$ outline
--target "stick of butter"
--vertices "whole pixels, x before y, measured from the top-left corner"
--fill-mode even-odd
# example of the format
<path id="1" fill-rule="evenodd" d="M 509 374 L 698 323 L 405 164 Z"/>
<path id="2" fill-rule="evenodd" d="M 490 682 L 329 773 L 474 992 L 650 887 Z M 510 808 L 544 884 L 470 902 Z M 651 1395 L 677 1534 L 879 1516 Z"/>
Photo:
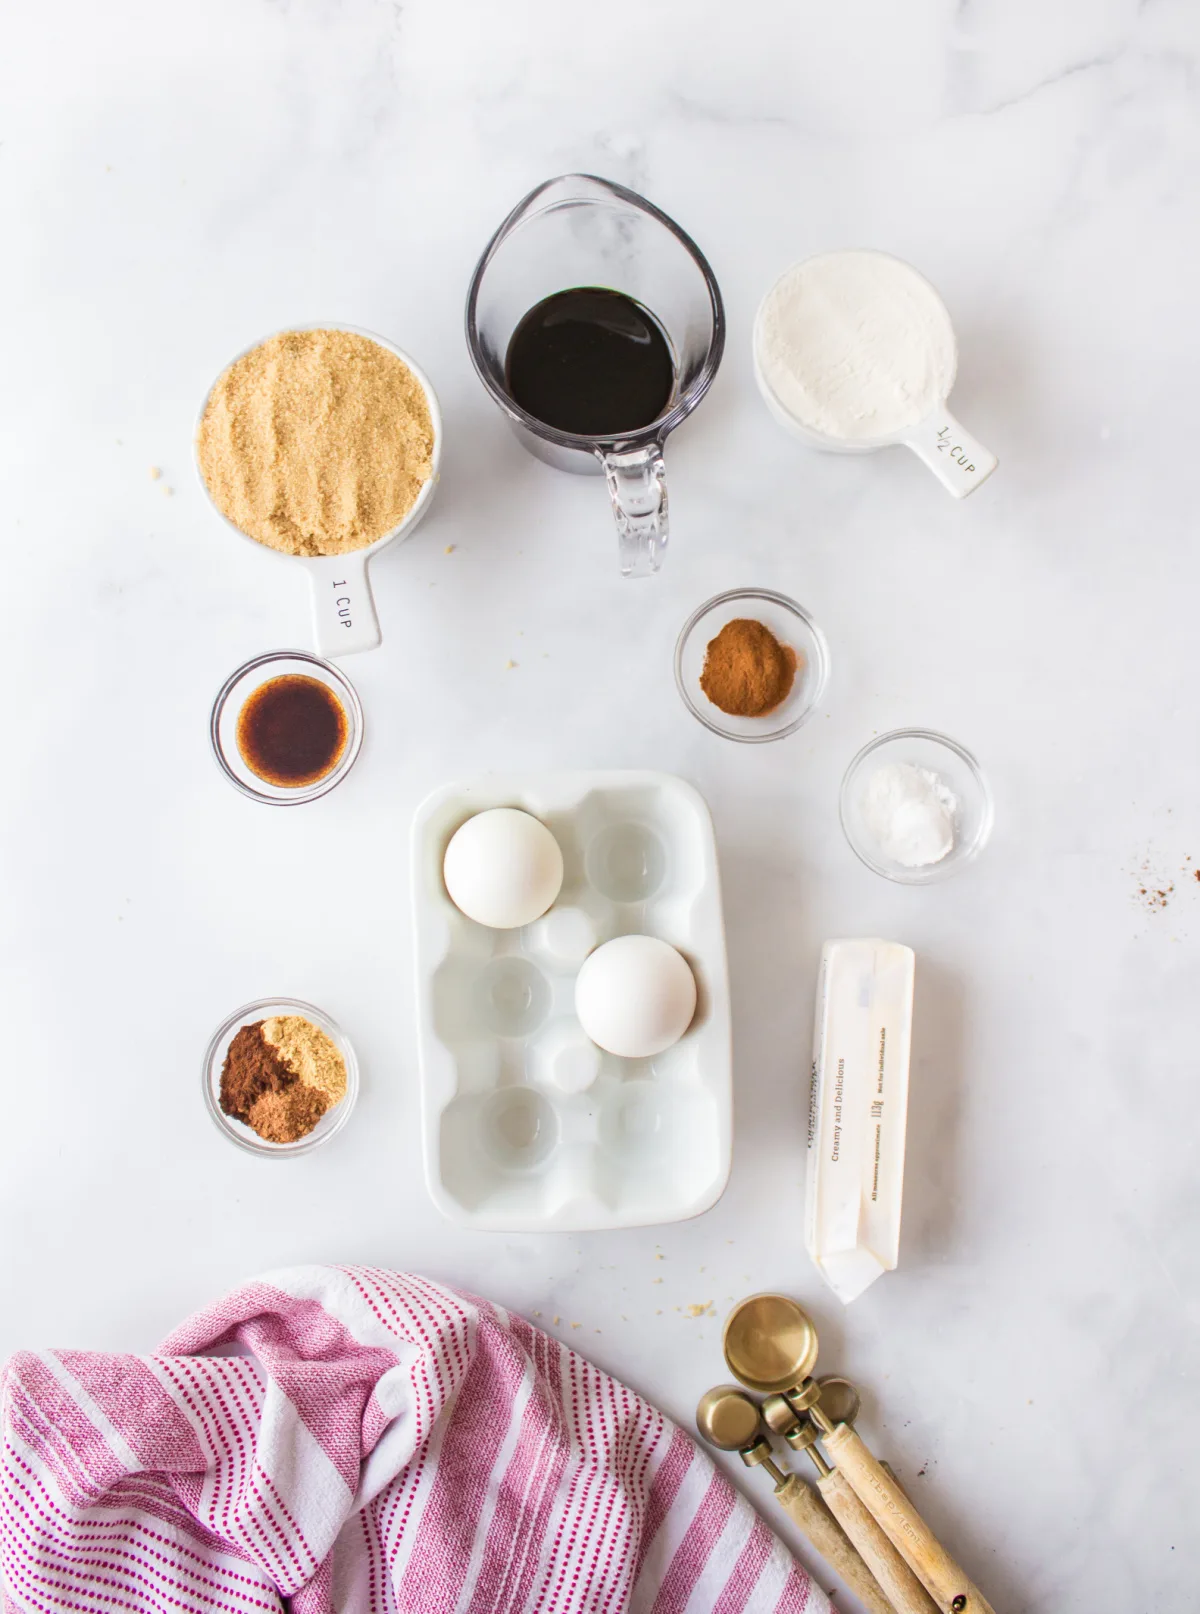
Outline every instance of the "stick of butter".
<path id="1" fill-rule="evenodd" d="M 837 940 L 824 944 L 817 990 L 809 1118 L 805 1241 L 809 1254 L 832 1290 L 845 1304 L 858 1297 L 881 1273 L 897 1267 L 902 1198 L 915 958 L 911 948 L 879 940 Z"/>

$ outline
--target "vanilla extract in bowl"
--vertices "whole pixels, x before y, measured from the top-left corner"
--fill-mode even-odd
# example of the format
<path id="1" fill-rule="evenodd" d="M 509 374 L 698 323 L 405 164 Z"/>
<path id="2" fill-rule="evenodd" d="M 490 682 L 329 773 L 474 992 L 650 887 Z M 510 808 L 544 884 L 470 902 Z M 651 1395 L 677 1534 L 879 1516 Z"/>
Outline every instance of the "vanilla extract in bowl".
<path id="1" fill-rule="evenodd" d="M 259 778 L 279 788 L 300 788 L 318 783 L 336 768 L 345 749 L 349 732 L 347 713 L 334 690 L 320 680 L 301 674 L 287 674 L 268 679 L 248 696 L 237 717 L 236 744 L 244 763 Z"/>
<path id="2" fill-rule="evenodd" d="M 225 777 L 242 794 L 261 803 L 288 806 L 312 802 L 335 788 L 353 767 L 363 744 L 364 720 L 361 702 L 352 684 L 335 664 L 301 650 L 265 652 L 233 671 L 218 691 L 210 716 L 209 730 L 214 756 Z"/>

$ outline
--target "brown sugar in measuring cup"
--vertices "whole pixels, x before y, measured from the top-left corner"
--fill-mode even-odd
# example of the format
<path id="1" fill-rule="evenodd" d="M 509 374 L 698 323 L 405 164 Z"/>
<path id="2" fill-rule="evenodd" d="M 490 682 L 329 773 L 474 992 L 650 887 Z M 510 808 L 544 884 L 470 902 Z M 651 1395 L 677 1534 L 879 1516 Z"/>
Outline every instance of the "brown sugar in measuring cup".
<path id="1" fill-rule="evenodd" d="M 260 778 L 275 786 L 299 788 L 317 783 L 336 767 L 346 746 L 349 727 L 346 712 L 335 692 L 320 680 L 301 674 L 286 674 L 268 680 L 251 693 L 239 712 L 236 730 L 236 745 L 246 765 Z"/>

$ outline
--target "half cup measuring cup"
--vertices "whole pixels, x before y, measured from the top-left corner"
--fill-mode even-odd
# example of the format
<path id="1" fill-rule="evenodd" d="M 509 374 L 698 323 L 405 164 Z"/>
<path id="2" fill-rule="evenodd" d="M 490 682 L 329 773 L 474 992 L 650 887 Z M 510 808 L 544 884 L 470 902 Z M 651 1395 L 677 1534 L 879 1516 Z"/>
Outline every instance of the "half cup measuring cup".
<path id="1" fill-rule="evenodd" d="M 466 335 L 470 355 L 481 380 L 523 444 L 534 455 L 560 470 L 606 475 L 618 532 L 620 569 L 628 577 L 658 572 L 669 535 L 663 455 L 664 440 L 699 404 L 717 372 L 726 339 L 723 304 L 712 270 L 696 244 L 665 214 L 631 190 L 595 176 L 571 173 L 540 184 L 509 214 L 489 242 L 471 279 L 466 310 Z M 601 437 L 559 430 L 535 418 L 514 401 L 506 382 L 506 355 L 515 327 L 529 310 L 553 293 L 591 285 L 619 291 L 637 301 L 654 316 L 671 348 L 676 382 L 658 419 L 621 437 Z"/>
<path id="2" fill-rule="evenodd" d="M 931 283 L 903 259 L 869 249 L 857 249 L 827 256 L 881 261 L 918 287 L 928 318 L 936 325 L 936 343 L 949 358 L 940 378 L 939 396 L 922 418 L 882 435 L 847 438 L 829 435 L 802 421 L 779 396 L 765 372 L 760 357 L 763 327 L 773 295 L 790 275 L 809 264 L 817 264 L 825 254 L 792 266 L 765 295 L 756 315 L 753 342 L 754 375 L 761 394 L 774 418 L 796 437 L 821 450 L 843 453 L 865 453 L 898 443 L 911 448 L 955 498 L 962 498 L 974 491 L 997 468 L 997 458 L 954 419 L 945 404 L 956 377 L 958 348 L 948 309 Z"/>
<path id="3" fill-rule="evenodd" d="M 204 395 L 193 434 L 193 450 L 198 479 L 207 499 L 225 524 L 246 541 L 305 568 L 309 576 L 315 648 L 319 656 L 328 659 L 377 648 L 382 637 L 368 576 L 368 563 L 380 550 L 400 539 L 409 537 L 429 508 L 439 476 L 442 447 L 442 419 L 437 397 L 427 376 L 408 354 L 384 337 L 355 326 L 333 322 L 320 322 L 308 325 L 286 327 L 286 331 L 340 331 L 364 337 L 399 358 L 422 387 L 429 412 L 433 438 L 430 474 L 409 511 L 394 527 L 365 547 L 338 555 L 292 556 L 259 543 L 234 523 L 217 505 L 198 462 L 199 430 L 220 375 Z M 239 360 L 271 338 L 270 334 L 242 350 L 221 370 L 221 376 Z"/>

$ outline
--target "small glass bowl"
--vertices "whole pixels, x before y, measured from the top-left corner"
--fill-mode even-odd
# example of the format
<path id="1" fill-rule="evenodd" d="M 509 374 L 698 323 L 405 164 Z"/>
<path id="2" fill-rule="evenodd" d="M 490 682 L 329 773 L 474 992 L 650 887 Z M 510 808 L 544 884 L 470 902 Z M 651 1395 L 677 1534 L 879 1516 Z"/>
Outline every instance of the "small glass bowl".
<path id="1" fill-rule="evenodd" d="M 794 732 L 814 713 L 824 693 L 829 674 L 829 654 L 824 637 L 815 622 L 799 604 L 779 593 L 763 589 L 737 589 L 720 594 L 697 609 L 683 626 L 675 649 L 675 676 L 679 693 L 689 711 L 710 731 L 740 743 L 761 743 L 778 740 Z M 784 701 L 770 712 L 756 717 L 730 715 L 708 700 L 699 684 L 709 644 L 729 621 L 748 617 L 764 624 L 781 643 L 797 652 L 798 664 L 793 687 Z"/>
<path id="2" fill-rule="evenodd" d="M 215 1032 L 205 1053 L 202 1076 L 205 1101 L 210 1115 L 221 1132 L 238 1146 L 254 1154 L 275 1157 L 292 1157 L 308 1153 L 335 1135 L 345 1124 L 355 1104 L 359 1089 L 359 1075 L 356 1057 L 348 1039 L 338 1025 L 325 1013 L 310 1003 L 290 998 L 277 998 L 244 1005 L 227 1018 Z M 327 1110 L 313 1130 L 303 1138 L 291 1143 L 274 1143 L 260 1137 L 248 1126 L 223 1112 L 220 1105 L 221 1072 L 231 1040 L 242 1027 L 279 1015 L 299 1015 L 315 1024 L 327 1034 L 337 1047 L 346 1064 L 347 1094 L 338 1104 Z"/>
<path id="3" fill-rule="evenodd" d="M 841 785 L 839 810 L 842 827 L 852 851 L 874 872 L 895 882 L 912 885 L 928 884 L 946 879 L 977 858 L 989 839 L 993 822 L 993 802 L 987 782 L 974 756 L 957 742 L 935 732 L 918 728 L 886 732 L 863 747 L 849 764 Z M 878 767 L 908 763 L 938 775 L 953 794 L 957 803 L 954 819 L 954 846 L 939 862 L 915 868 L 895 862 L 885 855 L 863 819 L 862 806 L 866 785 Z"/>
<path id="4" fill-rule="evenodd" d="M 231 674 L 216 696 L 210 719 L 210 736 L 213 752 L 224 774 L 237 789 L 254 800 L 277 805 L 295 805 L 315 800 L 331 791 L 349 773 L 361 749 L 364 730 L 363 710 L 355 689 L 335 665 L 302 650 L 269 652 L 251 660 Z M 343 751 L 334 769 L 310 785 L 292 787 L 275 785 L 259 777 L 244 761 L 236 741 L 239 713 L 252 692 L 273 678 L 290 675 L 306 676 L 321 682 L 335 694 L 346 715 L 348 733 Z"/>

